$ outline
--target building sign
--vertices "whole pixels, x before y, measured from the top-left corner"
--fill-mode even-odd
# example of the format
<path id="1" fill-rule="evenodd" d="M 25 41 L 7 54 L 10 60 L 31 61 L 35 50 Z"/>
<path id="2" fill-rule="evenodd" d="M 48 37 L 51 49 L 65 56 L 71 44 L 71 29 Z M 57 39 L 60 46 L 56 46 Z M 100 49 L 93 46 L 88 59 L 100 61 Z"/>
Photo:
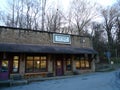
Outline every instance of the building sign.
<path id="1" fill-rule="evenodd" d="M 71 44 L 71 39 L 70 35 L 58 34 L 53 34 L 53 43 L 57 43 L 66 44 Z"/>

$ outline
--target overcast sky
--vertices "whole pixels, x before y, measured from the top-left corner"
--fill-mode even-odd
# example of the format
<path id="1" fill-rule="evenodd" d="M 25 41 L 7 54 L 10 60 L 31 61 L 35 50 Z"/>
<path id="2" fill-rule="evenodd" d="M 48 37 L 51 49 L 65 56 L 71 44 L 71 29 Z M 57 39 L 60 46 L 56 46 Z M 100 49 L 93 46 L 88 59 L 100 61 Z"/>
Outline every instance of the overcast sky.
<path id="1" fill-rule="evenodd" d="M 111 4 L 115 3 L 116 0 L 90 0 L 90 1 L 99 3 L 100 4 L 104 7 L 109 5 L 113 5 Z M 58 4 L 62 4 L 62 6 L 66 11 L 69 6 L 70 1 L 73 1 L 71 0 L 48 0 L 51 1 L 55 1 L 57 5 Z M 0 0 L 0 10 L 4 8 L 5 6 L 6 8 L 6 1 L 8 0 Z"/>
<path id="2" fill-rule="evenodd" d="M 111 5 L 115 3 L 117 1 L 115 0 L 90 0 L 90 1 L 95 3 L 95 2 L 103 6 L 104 7 L 110 6 Z M 56 4 L 58 4 L 62 5 L 62 8 L 66 11 L 68 8 L 70 4 L 70 2 L 74 1 L 72 0 L 50 0 L 56 2 Z"/>
<path id="3" fill-rule="evenodd" d="M 111 5 L 117 1 L 115 0 L 95 0 L 93 1 L 97 2 L 103 6 L 106 6 Z"/>

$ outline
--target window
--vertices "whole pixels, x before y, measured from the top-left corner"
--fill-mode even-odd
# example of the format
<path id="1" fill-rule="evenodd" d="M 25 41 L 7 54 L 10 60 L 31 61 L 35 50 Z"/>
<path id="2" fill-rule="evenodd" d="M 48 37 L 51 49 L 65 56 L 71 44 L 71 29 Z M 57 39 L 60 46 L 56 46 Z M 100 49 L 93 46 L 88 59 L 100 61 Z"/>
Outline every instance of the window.
<path id="1" fill-rule="evenodd" d="M 26 72 L 40 72 L 41 71 L 42 72 L 47 71 L 47 60 L 46 56 L 27 56 L 26 65 Z"/>
<path id="2" fill-rule="evenodd" d="M 79 60 L 76 60 L 76 69 L 80 69 L 81 65 L 80 67 L 80 63 Z"/>
<path id="3" fill-rule="evenodd" d="M 32 72 L 33 70 L 33 57 L 29 56 L 27 57 L 26 68 L 27 72 Z"/>
<path id="4" fill-rule="evenodd" d="M 2 60 L 1 72 L 8 72 L 8 60 Z"/>
<path id="5" fill-rule="evenodd" d="M 71 59 L 67 59 L 66 62 L 66 70 L 69 71 L 72 69 Z"/>
<path id="6" fill-rule="evenodd" d="M 46 61 L 46 57 L 44 56 L 42 57 L 41 58 L 41 64 L 40 65 L 41 71 L 46 71 L 46 66 L 47 68 Z"/>
<path id="7" fill-rule="evenodd" d="M 80 58 L 81 57 L 77 57 L 76 64 L 76 69 L 85 69 L 90 68 L 90 64 L 89 60 L 82 57 Z"/>
<path id="8" fill-rule="evenodd" d="M 39 56 L 35 56 L 34 59 L 34 71 L 37 72 L 39 71 L 40 67 L 40 57 Z"/>
<path id="9" fill-rule="evenodd" d="M 14 56 L 13 59 L 13 66 L 12 71 L 13 73 L 17 73 L 19 69 L 19 56 Z"/>

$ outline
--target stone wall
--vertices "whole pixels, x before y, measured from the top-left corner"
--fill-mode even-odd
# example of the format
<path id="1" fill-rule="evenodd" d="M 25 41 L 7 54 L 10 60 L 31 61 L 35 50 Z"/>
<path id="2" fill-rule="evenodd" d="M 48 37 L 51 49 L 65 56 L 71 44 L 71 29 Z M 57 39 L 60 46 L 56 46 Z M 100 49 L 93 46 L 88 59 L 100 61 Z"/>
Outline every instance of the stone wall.
<path id="1" fill-rule="evenodd" d="M 0 43 L 10 43 L 25 44 L 30 44 L 45 45 L 60 46 L 66 46 L 81 47 L 88 48 L 92 48 L 92 44 L 90 38 L 76 35 L 71 35 L 71 44 L 59 44 L 53 43 L 53 34 L 52 32 L 38 31 L 33 30 L 21 29 L 14 28 L 0 27 Z M 81 38 L 82 40 L 84 37 L 85 42 L 83 43 L 80 42 Z"/>

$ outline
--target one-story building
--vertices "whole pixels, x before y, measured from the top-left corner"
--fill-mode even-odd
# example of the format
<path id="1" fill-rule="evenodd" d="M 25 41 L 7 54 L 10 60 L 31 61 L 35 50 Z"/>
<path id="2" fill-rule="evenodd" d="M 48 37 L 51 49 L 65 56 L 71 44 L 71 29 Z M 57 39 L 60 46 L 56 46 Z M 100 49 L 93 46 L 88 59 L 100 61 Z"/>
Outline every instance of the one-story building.
<path id="1" fill-rule="evenodd" d="M 57 76 L 67 75 L 78 74 L 86 72 L 90 72 L 95 71 L 95 62 L 97 55 L 97 53 L 93 48 L 91 39 L 89 37 L 76 35 L 58 33 L 42 31 L 16 28 L 6 27 L 1 26 L 0 29 L 0 80 L 4 80 L 8 79 L 13 78 L 18 75 L 23 77 L 24 78 L 44 77 Z"/>

